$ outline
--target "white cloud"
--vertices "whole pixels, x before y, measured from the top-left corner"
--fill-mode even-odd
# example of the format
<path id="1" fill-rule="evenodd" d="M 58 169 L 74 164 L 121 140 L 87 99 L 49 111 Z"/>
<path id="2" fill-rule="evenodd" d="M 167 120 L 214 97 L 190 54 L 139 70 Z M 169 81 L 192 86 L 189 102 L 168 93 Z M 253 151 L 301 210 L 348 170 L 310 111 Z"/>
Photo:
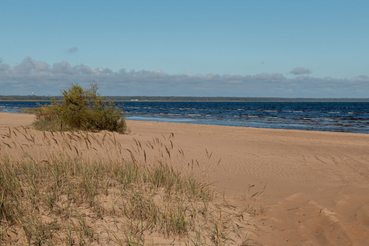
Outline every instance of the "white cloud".
<path id="1" fill-rule="evenodd" d="M 67 62 L 63 61 L 58 63 L 53 64 L 52 71 L 53 73 L 60 74 L 73 74 L 73 69 L 71 65 Z"/>
<path id="2" fill-rule="evenodd" d="M 234 96 L 269 97 L 369 97 L 369 77 L 364 75 L 346 79 L 326 78 L 318 78 L 307 76 L 297 76 L 293 78 L 286 78 L 282 73 L 266 73 L 243 76 L 239 75 L 197 74 L 184 74 L 170 75 L 160 70 L 152 71 L 143 70 L 139 71 L 122 69 L 117 72 L 107 68 L 93 68 L 83 64 L 74 66 L 65 61 L 60 62 L 52 65 L 26 57 L 18 66 L 12 66 L 0 62 L 0 87 L 5 95 L 15 94 L 20 95 L 28 95 L 30 91 L 34 91 L 36 95 L 59 95 L 61 90 L 76 82 L 86 87 L 95 81 L 99 84 L 102 95 L 132 95 L 181 96 Z"/>
<path id="3" fill-rule="evenodd" d="M 27 56 L 19 65 L 13 67 L 14 70 L 18 73 L 23 73 L 28 74 L 32 72 L 44 72 L 49 71 L 49 65 L 46 63 L 38 61 L 33 60 L 31 57 Z"/>

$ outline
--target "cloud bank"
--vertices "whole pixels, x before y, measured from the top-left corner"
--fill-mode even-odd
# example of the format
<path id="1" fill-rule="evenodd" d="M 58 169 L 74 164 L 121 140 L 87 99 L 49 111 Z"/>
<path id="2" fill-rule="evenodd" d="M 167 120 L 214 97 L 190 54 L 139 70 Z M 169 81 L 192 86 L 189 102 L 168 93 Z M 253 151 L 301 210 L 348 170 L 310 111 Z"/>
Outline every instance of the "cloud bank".
<path id="1" fill-rule="evenodd" d="M 282 73 L 265 73 L 253 75 L 242 75 L 192 74 L 183 74 L 171 75 L 159 70 L 155 71 L 135 70 L 127 71 L 123 69 L 116 71 L 106 68 L 93 68 L 84 64 L 73 66 L 64 61 L 52 65 L 27 57 L 18 65 L 10 66 L 0 59 L 0 95 L 29 95 L 33 92 L 37 95 L 60 95 L 60 90 L 68 88 L 71 84 L 76 82 L 85 87 L 94 82 L 98 83 L 102 95 L 133 96 L 138 95 L 145 96 L 228 96 L 251 97 L 278 97 L 343 98 L 347 97 L 356 98 L 369 98 L 369 77 L 364 75 L 346 79 L 328 78 L 319 78 L 307 76 L 297 76 L 293 78 L 286 78 Z"/>
<path id="2" fill-rule="evenodd" d="M 290 72 L 290 74 L 297 75 L 310 74 L 311 72 L 311 70 L 309 69 L 304 68 L 300 67 L 299 67 L 292 69 Z"/>

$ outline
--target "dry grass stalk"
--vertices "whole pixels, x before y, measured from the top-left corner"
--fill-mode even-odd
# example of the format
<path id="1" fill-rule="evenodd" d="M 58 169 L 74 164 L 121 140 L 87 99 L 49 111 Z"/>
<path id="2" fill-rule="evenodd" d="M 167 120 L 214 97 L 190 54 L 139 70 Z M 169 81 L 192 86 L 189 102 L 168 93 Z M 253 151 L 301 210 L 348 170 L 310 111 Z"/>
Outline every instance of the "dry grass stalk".
<path id="1" fill-rule="evenodd" d="M 136 139 L 134 148 L 124 151 L 113 133 L 95 134 L 81 132 L 61 133 L 44 132 L 38 135 L 32 130 L 27 131 L 24 127 L 24 134 L 17 134 L 9 129 L 8 137 L 14 144 L 14 148 L 4 140 L 0 141 L 0 240 L 1 244 L 24 244 L 47 245 L 63 244 L 70 245 L 97 245 L 102 244 L 125 245 L 145 245 L 155 242 L 188 245 L 246 245 L 247 221 L 248 215 L 221 201 L 208 183 L 196 181 L 192 176 L 183 150 L 177 149 L 173 143 L 174 133 L 162 141 L 158 138 L 143 144 Z M 202 162 L 192 160 L 192 168 L 194 163 L 201 169 Z M 109 159 L 99 159 L 99 153 L 104 153 Z M 206 150 L 206 156 L 209 161 L 213 156 Z M 21 143 L 29 143 L 28 148 L 23 148 Z M 131 160 L 127 162 L 127 153 Z"/>

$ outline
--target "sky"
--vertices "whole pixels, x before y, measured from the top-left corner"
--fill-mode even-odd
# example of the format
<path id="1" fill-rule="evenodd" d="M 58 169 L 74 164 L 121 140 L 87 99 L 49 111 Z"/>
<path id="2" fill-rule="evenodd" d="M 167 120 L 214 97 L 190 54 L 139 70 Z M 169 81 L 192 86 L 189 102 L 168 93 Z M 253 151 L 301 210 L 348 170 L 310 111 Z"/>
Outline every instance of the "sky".
<path id="1" fill-rule="evenodd" d="M 113 1 L 74 1 L 37 1 L 0 0 L 0 95 L 60 95 L 60 91 L 77 82 L 86 88 L 91 83 L 98 83 L 101 95 L 140 96 L 208 96 L 328 98 L 369 98 L 369 1 L 311 0 L 250 0 L 234 1 L 202 0 Z"/>

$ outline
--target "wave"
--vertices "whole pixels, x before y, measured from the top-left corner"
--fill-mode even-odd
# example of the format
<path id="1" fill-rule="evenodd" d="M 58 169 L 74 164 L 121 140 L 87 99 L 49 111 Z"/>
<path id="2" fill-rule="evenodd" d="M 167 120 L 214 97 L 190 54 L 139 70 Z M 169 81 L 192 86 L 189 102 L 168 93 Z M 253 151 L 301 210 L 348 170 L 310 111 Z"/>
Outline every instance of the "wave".
<path id="1" fill-rule="evenodd" d="M 158 119 L 162 121 L 179 122 L 188 121 L 192 123 L 205 124 L 215 124 L 242 126 L 289 129 L 309 129 L 329 131 L 337 131 L 369 133 L 369 103 L 343 103 L 339 104 L 321 103 L 317 104 L 305 103 L 225 103 L 204 103 L 198 102 L 194 103 L 170 102 L 148 102 L 144 104 L 137 102 L 125 102 L 123 110 L 127 118 L 136 117 L 146 120 L 153 120 Z M 0 102 L 0 111 L 5 112 L 19 112 L 21 108 L 26 108 L 37 107 L 37 102 Z"/>

